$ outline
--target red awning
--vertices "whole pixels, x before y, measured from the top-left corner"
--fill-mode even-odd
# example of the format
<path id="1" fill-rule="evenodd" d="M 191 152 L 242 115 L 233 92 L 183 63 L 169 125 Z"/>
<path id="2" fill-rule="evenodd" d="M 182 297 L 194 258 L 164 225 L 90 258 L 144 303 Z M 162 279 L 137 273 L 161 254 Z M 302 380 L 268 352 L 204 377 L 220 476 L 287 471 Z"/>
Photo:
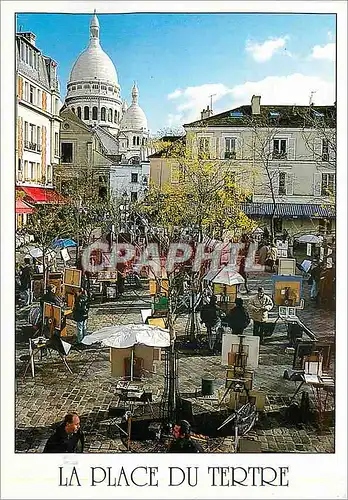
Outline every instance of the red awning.
<path id="1" fill-rule="evenodd" d="M 21 199 L 17 199 L 16 202 L 16 214 L 29 214 L 33 213 L 34 209 L 27 204 L 22 200 Z"/>
<path id="2" fill-rule="evenodd" d="M 47 188 L 33 187 L 21 186 L 16 189 L 23 191 L 31 203 L 64 203 L 64 198 L 53 189 Z"/>

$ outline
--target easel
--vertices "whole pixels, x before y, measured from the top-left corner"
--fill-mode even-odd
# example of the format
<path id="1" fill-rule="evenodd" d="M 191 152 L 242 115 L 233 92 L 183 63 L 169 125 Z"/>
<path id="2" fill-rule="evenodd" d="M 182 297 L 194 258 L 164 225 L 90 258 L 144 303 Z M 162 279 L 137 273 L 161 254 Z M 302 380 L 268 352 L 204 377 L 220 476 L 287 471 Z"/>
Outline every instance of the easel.
<path id="1" fill-rule="evenodd" d="M 49 339 L 42 336 L 35 339 L 29 339 L 29 359 L 23 377 L 25 377 L 30 364 L 33 378 L 35 375 L 35 365 L 34 358 L 36 351 L 39 351 L 42 360 L 42 355 L 43 349 L 47 349 L 51 356 L 50 348 L 57 351 L 65 366 L 70 373 L 73 373 L 66 360 L 66 356 L 61 353 L 58 347 L 53 344 L 56 342 L 63 342 L 60 337 L 62 325 L 62 307 L 46 302 L 43 305 L 43 328 L 45 328 L 45 324 L 47 324 L 49 329 Z M 55 335 L 57 330 L 59 331 L 59 336 Z"/>
<path id="2" fill-rule="evenodd" d="M 72 312 L 74 307 L 76 294 L 77 294 L 81 287 L 82 277 L 82 271 L 74 268 L 65 268 L 64 272 L 63 287 L 64 296 L 68 309 L 65 313 L 66 315 Z"/>
<path id="3" fill-rule="evenodd" d="M 240 394 L 245 391 L 249 401 L 249 391 L 252 387 L 248 387 L 251 381 L 245 378 L 248 353 L 248 346 L 244 345 L 243 342 L 245 335 L 239 335 L 238 352 L 233 352 L 234 343 L 232 346 L 232 351 L 228 353 L 228 368 L 226 374 L 226 389 L 219 403 L 218 408 L 220 408 L 228 393 L 232 391 L 236 393 L 236 408 L 239 404 Z M 229 377 L 231 372 L 233 372 L 233 377 Z"/>
<path id="4" fill-rule="evenodd" d="M 35 339 L 29 339 L 29 355 L 30 357 L 27 364 L 23 375 L 23 379 L 24 379 L 29 368 L 31 366 L 32 377 L 35 378 L 35 364 L 34 357 L 37 350 L 40 354 L 42 360 L 42 350 L 47 349 L 51 356 L 50 347 L 53 348 L 50 344 L 51 339 L 47 339 L 42 337 Z M 58 349 L 57 351 L 60 357 L 68 371 L 72 374 L 73 373 L 68 364 L 66 360 L 66 356 L 64 356 Z"/>
<path id="5" fill-rule="evenodd" d="M 149 406 L 152 416 L 155 417 L 154 412 L 151 403 L 150 399 L 146 393 L 143 388 L 137 386 L 129 381 L 122 381 L 122 380 L 117 383 L 116 389 L 119 396 L 118 406 L 121 401 L 128 404 L 129 410 L 132 415 L 136 407 L 136 404 L 143 403 Z"/>

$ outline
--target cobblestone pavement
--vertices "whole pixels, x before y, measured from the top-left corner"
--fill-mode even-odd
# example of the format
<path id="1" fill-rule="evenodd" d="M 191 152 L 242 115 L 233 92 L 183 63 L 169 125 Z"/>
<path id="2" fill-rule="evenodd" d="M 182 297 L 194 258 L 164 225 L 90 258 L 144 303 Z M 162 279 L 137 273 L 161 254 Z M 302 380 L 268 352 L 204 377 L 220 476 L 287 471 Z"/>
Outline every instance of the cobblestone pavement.
<path id="1" fill-rule="evenodd" d="M 109 349 L 92 346 L 81 351 L 72 350 L 67 358 L 73 374 L 69 373 L 55 352 L 37 361 L 35 378 L 31 377 L 30 369 L 25 377 L 23 376 L 28 357 L 27 343 L 23 337 L 27 312 L 17 312 L 16 336 L 16 452 L 42 452 L 45 443 L 52 431 L 52 424 L 60 421 L 68 410 L 76 410 L 81 416 L 82 426 L 86 434 L 87 452 L 104 452 L 113 453 L 126 451 L 117 433 L 109 431 L 110 416 L 109 409 L 117 406 L 118 398 L 114 391 L 117 380 L 110 375 Z M 292 367 L 292 355 L 285 352 L 287 344 L 285 325 L 277 324 L 275 332 L 260 348 L 259 368 L 255 372 L 254 387 L 263 391 L 267 394 L 265 412 L 260 415 L 259 420 L 248 436 L 260 443 L 262 452 L 289 452 L 334 453 L 334 427 L 328 427 L 320 431 L 312 425 L 290 425 L 284 418 L 284 410 L 296 388 L 297 383 L 283 379 L 284 370 Z M 88 325 L 88 332 L 112 324 L 141 323 L 140 309 L 149 307 L 150 299 L 146 294 L 128 290 L 122 301 L 92 305 Z M 221 365 L 220 357 L 208 355 L 190 355 L 181 351 L 179 362 L 180 393 L 194 393 L 201 388 L 202 375 L 214 376 L 216 390 L 224 385 L 225 370 Z M 317 309 L 314 304 L 308 301 L 305 310 L 298 313 L 303 322 L 311 328 L 318 337 L 334 337 L 334 313 Z M 157 373 L 145 381 L 145 389 L 153 392 L 154 406 L 159 402 L 163 385 L 163 361 Z M 271 281 L 269 276 L 250 276 L 249 283 L 252 293 L 256 293 L 258 284 L 262 283 L 267 293 L 271 293 Z M 227 437 L 214 448 L 224 452 L 231 451 L 232 439 Z M 187 318 L 179 318 L 177 325 L 177 335 L 183 334 Z M 75 323 L 68 320 L 68 329 L 72 334 L 75 329 Z M 242 292 L 241 296 L 247 301 L 249 296 Z"/>

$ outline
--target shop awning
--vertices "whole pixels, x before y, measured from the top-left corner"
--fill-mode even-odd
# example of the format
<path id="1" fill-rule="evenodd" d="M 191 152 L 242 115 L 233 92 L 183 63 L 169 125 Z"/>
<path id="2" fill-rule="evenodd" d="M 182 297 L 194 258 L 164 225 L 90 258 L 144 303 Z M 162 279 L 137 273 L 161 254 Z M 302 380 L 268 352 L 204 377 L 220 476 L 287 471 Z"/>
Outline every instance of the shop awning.
<path id="1" fill-rule="evenodd" d="M 330 205 L 308 204 L 276 203 L 274 215 L 275 217 L 282 218 L 326 218 L 330 219 L 335 218 L 335 207 Z M 246 203 L 242 204 L 242 209 L 246 215 L 262 217 L 269 216 L 273 214 L 274 207 L 272 203 L 258 203 Z"/>
<path id="2" fill-rule="evenodd" d="M 34 209 L 27 204 L 22 200 L 21 199 L 17 199 L 16 202 L 16 214 L 29 214 L 33 213 Z"/>
<path id="3" fill-rule="evenodd" d="M 22 186 L 15 188 L 25 193 L 26 198 L 29 198 L 31 203 L 39 203 L 37 204 L 44 203 L 64 203 L 64 198 L 53 189 L 51 188 L 31 187 L 25 186 Z"/>

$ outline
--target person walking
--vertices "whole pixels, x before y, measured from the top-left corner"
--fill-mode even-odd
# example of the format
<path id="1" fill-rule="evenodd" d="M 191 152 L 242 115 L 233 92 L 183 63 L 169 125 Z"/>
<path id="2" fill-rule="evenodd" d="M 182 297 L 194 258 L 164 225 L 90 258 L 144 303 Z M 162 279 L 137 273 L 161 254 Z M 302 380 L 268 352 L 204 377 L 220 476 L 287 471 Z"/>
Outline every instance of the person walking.
<path id="1" fill-rule="evenodd" d="M 268 319 L 268 313 L 273 307 L 273 303 L 272 298 L 266 295 L 263 287 L 259 287 L 257 295 L 251 298 L 249 302 L 249 307 L 250 315 L 253 320 L 253 336 L 260 336 L 260 342 L 262 343 L 264 335 L 265 328 L 265 324 Z"/>
<path id="2" fill-rule="evenodd" d="M 311 283 L 310 298 L 314 301 L 318 299 L 319 285 L 321 274 L 321 267 L 320 263 L 316 260 L 314 260 L 310 270 Z"/>
<path id="3" fill-rule="evenodd" d="M 266 261 L 265 260 L 265 265 L 269 267 L 271 271 L 271 272 L 275 272 L 275 266 L 277 258 L 277 248 L 273 240 L 269 249 Z"/>
<path id="4" fill-rule="evenodd" d="M 204 451 L 198 440 L 194 438 L 191 433 L 191 426 L 187 420 L 180 420 L 179 424 L 175 424 L 172 431 L 174 439 L 170 444 L 167 453 L 204 453 Z"/>
<path id="5" fill-rule="evenodd" d="M 244 279 L 244 286 L 247 294 L 251 293 L 250 292 L 249 288 L 248 290 L 247 279 L 247 274 L 245 270 L 246 260 L 246 256 L 244 255 L 242 255 L 239 266 L 238 272 Z"/>
<path id="6" fill-rule="evenodd" d="M 264 241 L 259 251 L 259 261 L 260 265 L 264 266 L 266 262 L 268 254 L 270 249 L 266 241 Z"/>
<path id="7" fill-rule="evenodd" d="M 24 266 L 21 267 L 19 275 L 20 276 L 21 290 L 25 295 L 25 306 L 29 306 L 32 303 L 33 297 L 32 298 L 31 284 L 33 273 L 33 269 L 30 263 L 30 259 L 25 257 L 24 262 Z"/>
<path id="8" fill-rule="evenodd" d="M 242 335 L 245 328 L 249 325 L 250 321 L 250 317 L 243 305 L 243 300 L 240 298 L 236 298 L 235 303 L 235 307 L 228 313 L 226 317 L 226 321 L 228 325 L 231 329 L 233 334 Z"/>
<path id="9" fill-rule="evenodd" d="M 86 334 L 87 328 L 87 324 L 89 308 L 89 301 L 87 295 L 86 289 L 81 288 L 79 292 L 76 297 L 75 302 L 73 309 L 73 318 L 77 324 L 77 336 L 76 343 L 81 343 L 83 339 Z"/>
<path id="10" fill-rule="evenodd" d="M 70 412 L 65 416 L 64 420 L 56 429 L 54 433 L 48 440 L 44 448 L 43 453 L 83 453 L 85 440 L 83 433 L 80 426 L 80 418 L 76 412 Z"/>

